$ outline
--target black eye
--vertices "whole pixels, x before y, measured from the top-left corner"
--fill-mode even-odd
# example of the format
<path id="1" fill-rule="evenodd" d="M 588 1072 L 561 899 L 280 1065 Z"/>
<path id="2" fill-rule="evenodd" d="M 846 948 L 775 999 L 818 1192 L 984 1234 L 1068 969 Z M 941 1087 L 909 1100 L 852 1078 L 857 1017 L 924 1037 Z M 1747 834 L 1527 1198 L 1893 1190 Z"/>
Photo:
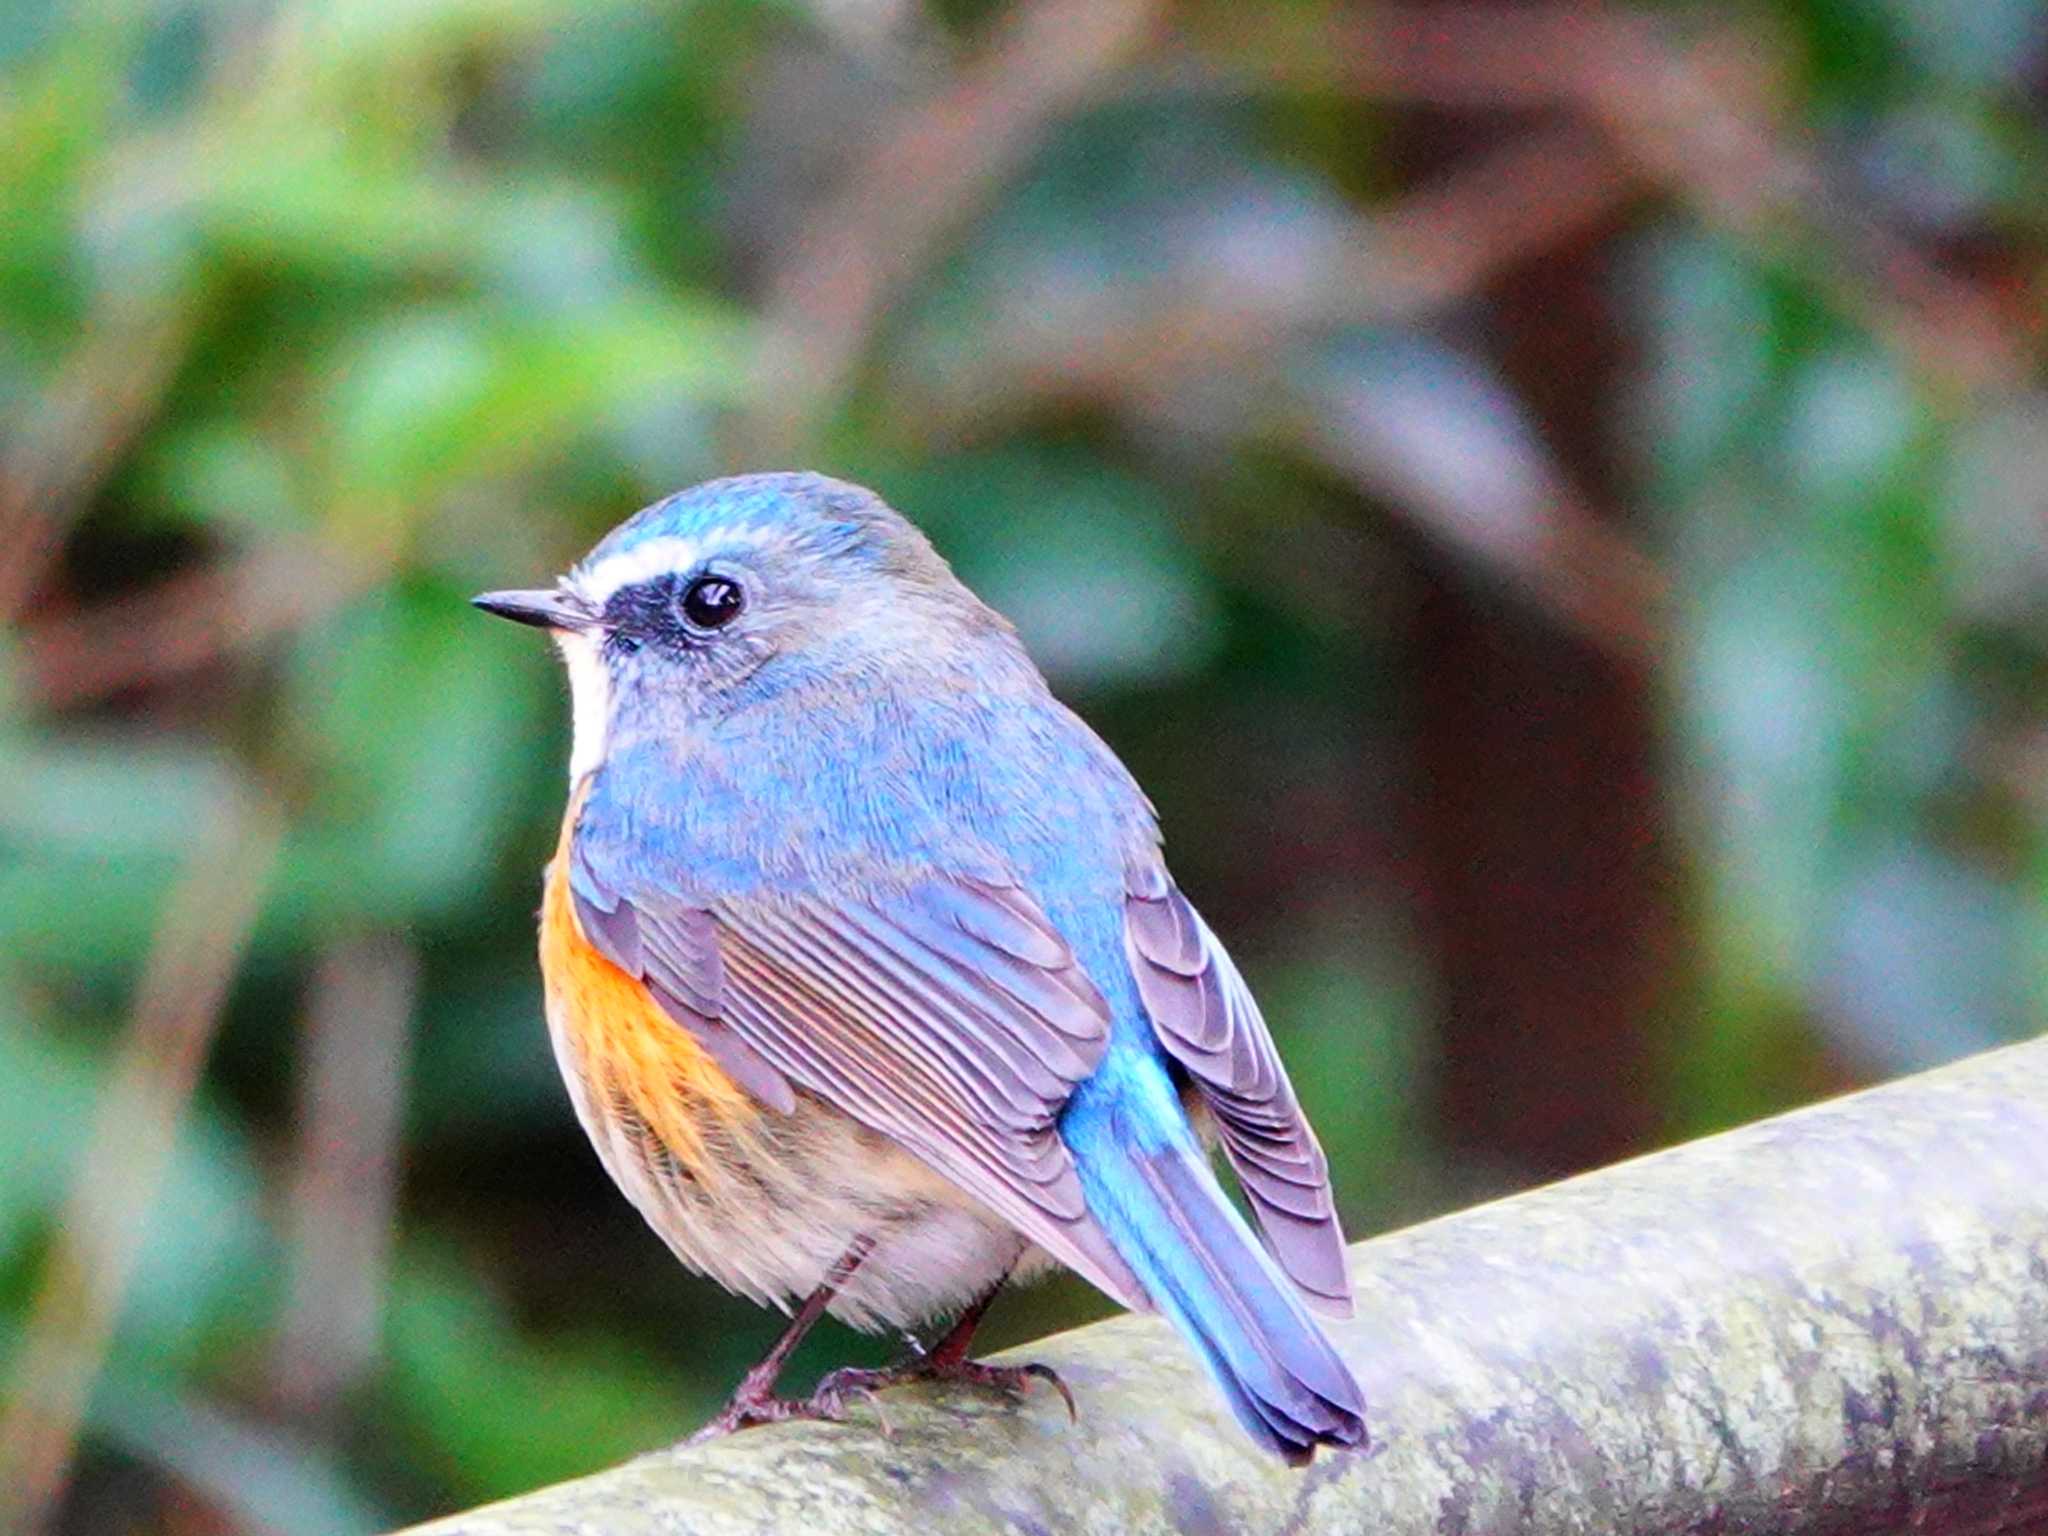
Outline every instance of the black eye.
<path id="1" fill-rule="evenodd" d="M 744 605 L 742 592 L 738 584 L 726 578 L 706 575 L 691 582 L 680 599 L 679 606 L 684 618 L 696 628 L 707 630 L 721 628 L 738 616 Z"/>

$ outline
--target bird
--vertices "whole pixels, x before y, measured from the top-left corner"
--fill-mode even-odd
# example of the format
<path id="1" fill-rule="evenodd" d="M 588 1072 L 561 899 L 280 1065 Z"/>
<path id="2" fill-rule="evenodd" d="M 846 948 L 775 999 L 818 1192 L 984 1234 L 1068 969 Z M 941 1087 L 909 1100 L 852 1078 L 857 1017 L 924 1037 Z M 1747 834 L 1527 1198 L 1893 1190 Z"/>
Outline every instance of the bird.
<path id="1" fill-rule="evenodd" d="M 1167 871 L 1155 809 L 1109 746 L 1054 696 L 1011 625 L 966 588 L 920 530 L 869 490 L 812 472 L 766 472 L 711 480 L 652 504 L 621 523 L 551 587 L 481 593 L 477 608 L 549 632 L 565 663 L 573 720 L 567 807 L 543 883 L 538 940 L 548 1035 L 576 1112 L 609 1176 L 684 1265 L 792 1319 L 698 1439 L 792 1418 L 840 1419 L 853 1401 L 917 1376 L 1023 1391 L 1035 1379 L 1073 1395 L 1046 1366 L 995 1366 L 970 1358 L 974 1329 L 999 1288 L 1064 1265 L 1127 1308 L 1165 1314 L 1253 1442 L 1293 1464 L 1367 1442 L 1363 1391 L 1317 1318 L 1350 1316 L 1354 1299 L 1326 1161 L 1243 976 Z M 775 1395 L 782 1366 L 825 1313 L 863 1330 L 902 1330 L 916 1348 L 898 1366 L 832 1371 L 803 1399 Z M 1211 1156 L 1220 1145 L 1258 1232 L 1226 1196 Z"/>

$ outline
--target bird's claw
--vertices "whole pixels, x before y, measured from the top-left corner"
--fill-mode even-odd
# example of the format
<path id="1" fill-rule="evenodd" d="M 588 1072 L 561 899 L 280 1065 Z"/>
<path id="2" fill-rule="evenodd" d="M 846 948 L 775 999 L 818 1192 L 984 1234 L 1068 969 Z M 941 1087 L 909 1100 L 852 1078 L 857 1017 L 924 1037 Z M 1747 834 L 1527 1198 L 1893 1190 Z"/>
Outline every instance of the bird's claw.
<path id="1" fill-rule="evenodd" d="M 1025 1378 L 1033 1378 L 1045 1381 L 1060 1395 L 1068 1412 L 1070 1424 L 1078 1422 L 1078 1407 L 1072 1391 L 1053 1368 L 1037 1362 L 1030 1362 L 1020 1367 L 1013 1368 Z M 1025 1382 L 1019 1382 L 1017 1389 L 1021 1392 L 1025 1390 Z M 981 1367 L 985 1369 L 1000 1371 L 1005 1368 Z"/>
<path id="2" fill-rule="evenodd" d="M 830 1373 L 822 1378 L 808 1402 L 822 1410 L 817 1416 L 835 1421 L 843 1420 L 849 1396 L 859 1396 L 874 1410 L 881 1431 L 885 1438 L 893 1438 L 893 1428 L 875 1388 L 867 1378 L 881 1376 L 886 1373 L 847 1368 Z"/>

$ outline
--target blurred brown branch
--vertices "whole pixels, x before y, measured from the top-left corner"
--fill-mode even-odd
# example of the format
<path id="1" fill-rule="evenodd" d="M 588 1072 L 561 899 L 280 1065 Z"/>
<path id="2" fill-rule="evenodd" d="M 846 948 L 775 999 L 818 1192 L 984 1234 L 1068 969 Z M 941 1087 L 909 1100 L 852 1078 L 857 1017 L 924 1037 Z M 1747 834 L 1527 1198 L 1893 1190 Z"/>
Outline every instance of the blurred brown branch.
<path id="1" fill-rule="evenodd" d="M 743 430 L 742 454 L 756 464 L 799 458 L 820 417 L 843 389 L 876 326 L 905 283 L 928 263 L 934 251 L 1035 148 L 1050 125 L 1104 75 L 1121 65 L 1142 43 L 1162 9 L 1161 0 L 1038 0 L 1011 9 L 988 44 L 938 96 L 908 108 L 800 236 L 787 264 L 773 281 L 766 307 L 759 408 Z"/>
<path id="2" fill-rule="evenodd" d="M 1181 285 L 1161 294 L 1128 293 L 1104 324 L 990 346 L 967 374 L 948 374 L 943 393 L 920 387 L 908 370 L 894 383 L 900 422 L 927 440 L 994 436 L 1050 399 L 1097 401 L 1138 417 L 1171 417 L 1181 395 L 1224 375 L 1244 397 L 1243 420 L 1259 421 L 1259 401 L 1289 398 L 1270 376 L 1295 343 L 1339 328 L 1411 321 L 1476 294 L 1507 270 L 1612 218 L 1640 189 L 1622 173 L 1601 133 L 1567 120 L 1478 154 L 1383 211 L 1354 220 L 1342 262 L 1252 286 Z M 1650 664 L 1664 645 L 1665 582 L 1652 560 L 1624 534 L 1595 517 L 1559 466 L 1524 453 L 1513 465 L 1527 521 L 1541 536 L 1529 539 L 1484 538 L 1492 514 L 1457 503 L 1458 489 L 1430 476 L 1404 442 L 1362 443 L 1354 425 L 1320 407 L 1283 409 L 1268 424 L 1375 494 L 1386 495 L 1434 535 L 1503 573 L 1565 626 L 1632 665 Z"/>
<path id="3" fill-rule="evenodd" d="M 390 570 L 388 551 L 358 546 L 342 549 L 321 542 L 277 540 L 238 560 L 182 573 L 134 595 L 41 621 L 22 630 L 21 643 L 31 698 L 50 709 L 76 708 L 121 692 L 187 675 L 225 656 L 245 654 L 270 639 L 314 621 L 375 584 Z"/>
<path id="4" fill-rule="evenodd" d="M 311 1417 L 329 1408 L 374 1360 L 398 1174 L 405 1050 L 417 982 L 417 958 L 410 944 L 395 934 L 336 942 L 323 953 L 312 976 L 302 1032 L 296 1165 L 292 1186 L 289 1299 L 274 1364 L 276 1394 L 298 1415 Z"/>
<path id="5" fill-rule="evenodd" d="M 0 625 L 16 619 L 33 595 L 68 531 L 150 421 L 201 327 L 204 291 L 194 272 L 181 268 L 171 275 L 156 274 L 154 291 L 132 294 L 126 281 L 96 294 L 73 349 L 56 368 L 36 410 L 0 450 L 0 551 Z M 106 205 L 127 198 L 167 206 L 198 196 L 202 179 L 238 163 L 233 137 L 270 132 L 262 114 L 277 87 L 292 83 L 301 31 L 295 24 L 241 27 L 213 60 L 194 112 L 160 132 L 115 142 L 95 166 L 94 197 Z"/>
<path id="6" fill-rule="evenodd" d="M 1296 427 L 1302 442 L 1369 493 L 1383 497 L 1430 535 L 1475 564 L 1503 575 L 1554 621 L 1614 660 L 1644 671 L 1659 663 L 1667 644 L 1669 584 L 1659 565 L 1626 534 L 1600 518 L 1561 466 L 1545 455 L 1526 455 L 1500 467 L 1509 473 L 1494 491 L 1507 497 L 1503 507 L 1490 495 L 1474 499 L 1466 476 L 1446 474 L 1427 454 L 1413 453 L 1356 423 L 1304 412 Z M 1473 457 L 1493 457 L 1486 448 L 1475 444 Z M 1500 535 L 1503 524 L 1517 530 L 1512 538 Z"/>
<path id="7" fill-rule="evenodd" d="M 267 800 L 251 795 L 224 806 L 215 825 L 206 829 L 161 918 L 125 1038 L 101 1098 L 15 1364 L 13 1390 L 0 1425 L 0 1530 L 28 1535 L 43 1529 L 64 1487 L 86 1405 L 114 1330 L 123 1297 L 188 1104 L 258 913 L 283 834 L 280 811 Z"/>
<path id="8" fill-rule="evenodd" d="M 1679 195 L 1707 221 L 1808 267 L 1844 305 L 1865 319 L 1926 382 L 1969 392 L 2016 386 L 2029 378 L 2038 316 L 2014 312 L 1945 270 L 1875 219 L 1818 163 L 1800 131 L 1771 114 L 1769 86 L 1785 69 L 1755 24 L 1710 32 L 1681 45 L 1662 21 L 1590 5 L 1378 7 L 1349 18 L 1330 35 L 1248 43 L 1273 79 L 1308 87 L 1358 90 L 1389 100 L 1469 108 L 1565 107 L 1604 128 L 1619 159 L 1616 172 Z"/>
<path id="9" fill-rule="evenodd" d="M 1278 27 L 1260 39 L 1232 39 L 1227 55 L 1252 58 L 1266 79 L 1443 107 L 1564 109 L 1570 115 L 1474 156 L 1445 178 L 1358 222 L 1347 260 L 1299 281 L 1127 303 L 1099 328 L 992 348 L 966 375 L 948 375 L 942 395 L 898 380 L 899 416 L 924 435 L 982 435 L 1051 399 L 1100 399 L 1141 415 L 1171 412 L 1175 394 L 1200 375 L 1263 369 L 1284 341 L 1322 327 L 1409 319 L 1477 292 L 1518 263 L 1587 231 L 1648 190 L 1667 189 L 1743 240 L 1802 261 L 1934 388 L 1970 392 L 2014 387 L 2029 376 L 2028 338 L 1992 298 L 1946 272 L 1861 210 L 1820 168 L 1795 131 L 1769 114 L 1767 85 L 1780 70 L 1755 28 L 1713 33 L 1680 47 L 1656 21 L 1590 7 L 1379 6 L 1345 22 L 1334 34 L 1308 37 Z M 1636 665 L 1654 659 L 1663 645 L 1664 578 L 1626 536 L 1591 515 L 1577 490 L 1556 475 L 1543 487 L 1545 538 L 1481 551 L 1574 630 Z M 1330 451 L 1336 428 L 1313 421 L 1295 423 L 1318 453 L 1384 491 L 1389 475 L 1347 450 Z M 1472 521 L 1425 495 L 1404 494 L 1400 502 L 1434 530 L 1466 545 Z M 1217 78 L 1255 84 L 1243 69 L 1218 69 Z M 899 283 L 917 252 L 900 248 Z"/>
<path id="10" fill-rule="evenodd" d="M 1601 137 L 1582 125 L 1567 123 L 1544 128 L 1483 155 L 1383 210 L 1354 220 L 1341 264 L 1260 285 L 1164 295 L 1163 302 L 1125 305 L 1129 318 L 1062 336 L 1059 345 L 991 347 L 974 375 L 949 375 L 944 394 L 921 393 L 908 375 L 898 381 L 906 419 L 944 440 L 993 435 L 1049 398 L 1161 402 L 1197 374 L 1269 361 L 1282 343 L 1306 330 L 1417 319 L 1474 294 L 1488 279 L 1612 215 L 1636 190 L 1614 174 L 1614 160 Z"/>
<path id="11" fill-rule="evenodd" d="M 185 351 L 194 329 L 196 305 L 180 295 L 90 324 L 34 410 L 0 452 L 0 551 L 0 624 L 14 618 L 33 595 L 69 526 L 85 509 L 137 434 L 145 427 Z"/>

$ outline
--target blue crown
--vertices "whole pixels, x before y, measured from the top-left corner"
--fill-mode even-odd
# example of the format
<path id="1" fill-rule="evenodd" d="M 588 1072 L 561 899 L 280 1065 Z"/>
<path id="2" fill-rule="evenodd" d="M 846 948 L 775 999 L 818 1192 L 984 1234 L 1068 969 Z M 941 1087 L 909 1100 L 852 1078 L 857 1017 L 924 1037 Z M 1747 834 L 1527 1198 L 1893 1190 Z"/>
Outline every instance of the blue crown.
<path id="1" fill-rule="evenodd" d="M 765 472 L 714 479 L 676 493 L 637 512 L 608 534 L 585 558 L 588 566 L 657 538 L 696 538 L 716 533 L 757 531 L 788 534 L 822 550 L 847 551 L 859 548 L 867 534 L 898 521 L 877 497 L 860 487 L 811 472 Z"/>

